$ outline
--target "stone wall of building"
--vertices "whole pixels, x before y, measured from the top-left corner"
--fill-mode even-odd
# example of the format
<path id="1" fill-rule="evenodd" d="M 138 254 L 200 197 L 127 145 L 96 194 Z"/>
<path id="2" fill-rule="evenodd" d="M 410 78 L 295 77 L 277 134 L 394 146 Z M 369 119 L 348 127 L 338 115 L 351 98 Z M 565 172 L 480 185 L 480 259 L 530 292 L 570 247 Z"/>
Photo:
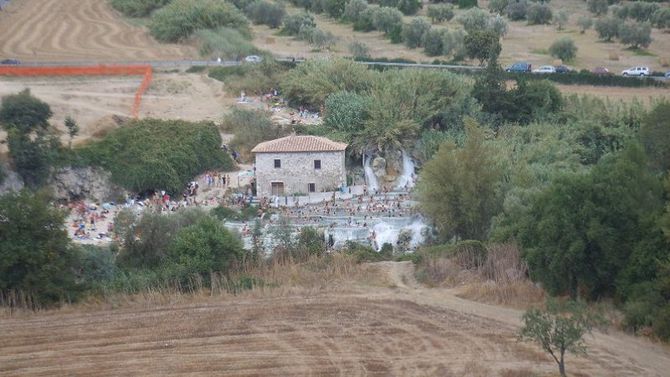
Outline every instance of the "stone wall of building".
<path id="1" fill-rule="evenodd" d="M 315 192 L 335 191 L 342 184 L 346 184 L 345 155 L 344 151 L 337 152 L 326 152 L 256 153 L 256 168 L 257 194 L 261 197 L 272 197 L 272 183 L 283 183 L 284 195 L 288 196 L 299 193 L 305 194 L 309 193 L 309 184 L 314 183 Z M 314 160 L 321 160 L 321 168 L 316 170 Z M 281 168 L 275 168 L 275 159 L 281 160 Z"/>

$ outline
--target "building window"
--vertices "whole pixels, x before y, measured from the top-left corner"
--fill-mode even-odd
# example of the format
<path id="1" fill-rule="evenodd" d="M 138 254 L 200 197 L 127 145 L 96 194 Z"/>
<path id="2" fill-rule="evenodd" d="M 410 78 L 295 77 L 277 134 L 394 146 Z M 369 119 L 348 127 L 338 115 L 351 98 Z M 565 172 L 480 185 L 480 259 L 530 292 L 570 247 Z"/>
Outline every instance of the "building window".
<path id="1" fill-rule="evenodd" d="M 281 168 L 281 160 L 279 159 L 274 159 L 274 168 Z"/>
<path id="2" fill-rule="evenodd" d="M 321 160 L 314 160 L 314 169 L 316 170 L 320 170 L 321 168 Z"/>
<path id="3" fill-rule="evenodd" d="M 312 193 L 316 192 L 316 188 L 315 183 L 309 183 L 308 186 L 308 192 Z"/>

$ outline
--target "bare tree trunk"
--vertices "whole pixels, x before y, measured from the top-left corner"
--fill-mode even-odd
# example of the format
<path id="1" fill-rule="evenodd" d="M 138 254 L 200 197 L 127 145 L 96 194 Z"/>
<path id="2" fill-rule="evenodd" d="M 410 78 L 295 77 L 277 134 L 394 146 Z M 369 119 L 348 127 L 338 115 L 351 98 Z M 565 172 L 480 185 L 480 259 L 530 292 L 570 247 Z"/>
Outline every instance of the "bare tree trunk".
<path id="1" fill-rule="evenodd" d="M 564 350 L 561 350 L 559 365 L 559 372 L 562 377 L 566 377 L 565 367 L 564 360 Z"/>

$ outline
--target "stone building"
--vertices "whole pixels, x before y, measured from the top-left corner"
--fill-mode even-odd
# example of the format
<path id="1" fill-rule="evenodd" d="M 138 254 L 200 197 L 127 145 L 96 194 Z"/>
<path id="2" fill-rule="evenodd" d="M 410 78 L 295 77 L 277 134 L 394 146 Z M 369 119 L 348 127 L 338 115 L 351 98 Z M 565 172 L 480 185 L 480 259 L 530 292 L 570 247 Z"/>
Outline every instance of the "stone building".
<path id="1" fill-rule="evenodd" d="M 286 137 L 260 143 L 251 152 L 255 154 L 256 181 L 257 195 L 261 197 L 280 196 L 315 192 L 336 191 L 342 184 L 346 184 L 345 151 L 347 144 L 332 141 L 324 137 L 291 135 Z"/>

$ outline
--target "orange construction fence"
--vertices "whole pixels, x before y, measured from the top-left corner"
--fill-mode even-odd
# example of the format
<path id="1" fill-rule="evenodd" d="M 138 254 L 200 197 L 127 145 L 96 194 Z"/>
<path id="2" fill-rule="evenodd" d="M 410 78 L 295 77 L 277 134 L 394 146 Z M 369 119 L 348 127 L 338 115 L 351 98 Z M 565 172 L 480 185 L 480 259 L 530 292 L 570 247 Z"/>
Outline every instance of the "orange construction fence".
<path id="1" fill-rule="evenodd" d="M 0 75 L 11 76 L 99 76 L 122 75 L 142 75 L 143 79 L 135 94 L 133 105 L 131 112 L 132 116 L 137 118 L 139 113 L 142 97 L 150 85 L 152 78 L 152 67 L 149 65 L 98 65 L 94 66 L 48 66 L 40 67 L 18 66 L 0 66 Z"/>

